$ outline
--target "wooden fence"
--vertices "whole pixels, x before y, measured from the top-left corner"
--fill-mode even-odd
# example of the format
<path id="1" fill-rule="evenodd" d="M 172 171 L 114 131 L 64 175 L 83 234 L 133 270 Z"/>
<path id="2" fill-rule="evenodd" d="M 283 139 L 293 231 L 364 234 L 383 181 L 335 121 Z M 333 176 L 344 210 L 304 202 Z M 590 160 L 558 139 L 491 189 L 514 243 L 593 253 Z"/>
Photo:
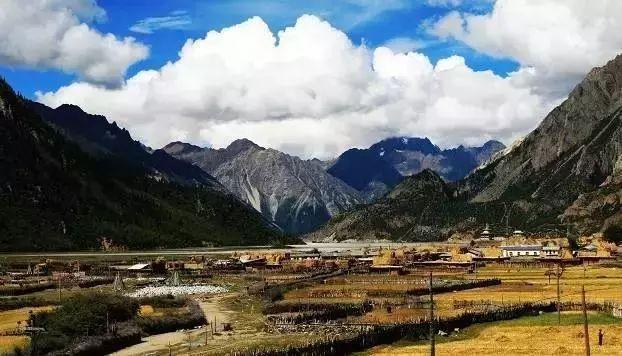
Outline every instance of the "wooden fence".
<path id="1" fill-rule="evenodd" d="M 334 332 L 317 341 L 311 341 L 302 345 L 294 345 L 276 348 L 270 347 L 249 348 L 236 350 L 232 355 L 239 356 L 270 356 L 303 355 L 313 356 L 328 355 L 347 355 L 354 352 L 361 351 L 382 344 L 389 344 L 406 337 L 420 340 L 428 336 L 430 320 L 420 320 L 416 322 L 409 322 L 386 325 L 380 325 L 363 328 L 364 331 L 357 333 L 344 333 Z M 461 329 L 474 324 L 512 319 L 528 315 L 537 315 L 541 312 L 552 312 L 556 310 L 555 302 L 534 304 L 530 303 L 511 306 L 501 309 L 475 313 L 469 312 L 456 316 L 443 319 L 438 319 L 434 321 L 437 330 L 453 330 L 457 328 Z M 210 352 L 197 352 L 192 355 L 206 355 Z"/>

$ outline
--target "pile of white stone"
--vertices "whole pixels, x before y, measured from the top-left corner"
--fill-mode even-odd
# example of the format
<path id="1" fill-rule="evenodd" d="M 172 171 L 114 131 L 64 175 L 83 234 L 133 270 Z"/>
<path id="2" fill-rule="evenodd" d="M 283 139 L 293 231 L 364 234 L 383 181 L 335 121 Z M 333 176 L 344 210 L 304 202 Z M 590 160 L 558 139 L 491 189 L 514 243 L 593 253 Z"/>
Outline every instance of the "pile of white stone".
<path id="1" fill-rule="evenodd" d="M 140 289 L 127 295 L 130 297 L 138 298 L 147 297 L 151 297 L 167 295 L 171 295 L 176 296 L 181 295 L 204 294 L 215 294 L 228 292 L 228 289 L 224 287 L 211 285 L 190 285 L 186 286 L 161 286 L 153 287 L 151 286 Z"/>

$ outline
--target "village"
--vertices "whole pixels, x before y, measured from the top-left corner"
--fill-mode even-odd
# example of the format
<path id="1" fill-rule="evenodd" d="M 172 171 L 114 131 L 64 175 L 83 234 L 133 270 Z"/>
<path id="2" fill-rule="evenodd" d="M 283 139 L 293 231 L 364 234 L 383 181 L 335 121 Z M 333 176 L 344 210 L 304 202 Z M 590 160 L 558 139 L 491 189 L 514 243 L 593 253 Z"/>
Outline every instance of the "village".
<path id="1" fill-rule="evenodd" d="M 237 251 L 224 258 L 215 258 L 208 256 L 190 256 L 183 260 L 174 260 L 166 261 L 162 258 L 130 265 L 114 265 L 109 267 L 113 270 L 126 272 L 132 274 L 159 273 L 178 270 L 198 274 L 213 271 L 230 271 L 271 273 L 270 271 L 304 272 L 350 268 L 369 273 L 378 273 L 403 274 L 414 268 L 439 266 L 452 267 L 463 267 L 472 273 L 478 264 L 491 263 L 560 263 L 566 265 L 575 265 L 596 264 L 609 261 L 615 261 L 622 256 L 622 247 L 605 241 L 600 234 L 582 237 L 574 248 L 567 237 L 539 235 L 527 235 L 518 229 L 508 236 L 494 235 L 487 225 L 476 238 L 466 239 L 454 236 L 445 242 L 401 246 L 389 243 L 385 246 L 369 246 L 361 243 L 359 248 L 317 249 L 311 243 L 308 249 L 295 251 L 273 249 L 250 251 Z"/>
<path id="2" fill-rule="evenodd" d="M 1 257 L 0 296 L 0 349 L 7 354 L 36 343 L 40 349 L 54 350 L 45 338 L 56 333 L 42 315 L 53 315 L 59 308 L 82 298 L 118 298 L 137 305 L 136 311 L 123 325 L 132 324 L 124 339 L 108 319 L 103 330 L 87 323 L 87 331 L 75 330 L 70 336 L 83 338 L 85 344 L 76 347 L 86 350 L 102 350 L 119 355 L 195 354 L 200 355 L 235 353 L 239 355 L 289 354 L 297 350 L 322 350 L 337 343 L 350 352 L 391 353 L 399 349 L 377 346 L 407 340 L 408 352 L 416 353 L 429 338 L 430 319 L 435 322 L 435 338 L 467 337 L 470 324 L 481 318 L 494 321 L 560 313 L 560 319 L 569 318 L 581 308 L 581 288 L 585 287 L 590 318 L 597 324 L 604 318 L 613 318 L 600 328 L 622 327 L 622 293 L 621 247 L 605 241 L 599 234 L 571 240 L 564 236 L 530 234 L 517 230 L 510 234 L 501 234 L 484 225 L 477 235 L 455 235 L 447 242 L 308 245 L 282 248 L 262 247 L 221 251 L 181 250 L 158 253 L 104 252 L 78 256 L 64 255 L 34 256 L 5 255 Z"/>

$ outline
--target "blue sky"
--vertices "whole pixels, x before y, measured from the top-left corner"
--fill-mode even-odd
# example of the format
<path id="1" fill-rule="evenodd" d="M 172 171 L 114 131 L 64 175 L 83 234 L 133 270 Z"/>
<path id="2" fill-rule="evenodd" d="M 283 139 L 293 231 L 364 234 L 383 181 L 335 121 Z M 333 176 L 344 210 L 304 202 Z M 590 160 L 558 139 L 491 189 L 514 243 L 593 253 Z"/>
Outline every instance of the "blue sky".
<path id="1" fill-rule="evenodd" d="M 468 66 L 476 70 L 491 70 L 503 76 L 517 68 L 517 64 L 514 60 L 496 58 L 480 53 L 457 41 L 439 41 L 427 34 L 422 25 L 427 21 L 433 21 L 447 14 L 451 10 L 443 6 L 430 6 L 424 1 L 412 1 L 390 0 L 385 1 L 365 0 L 338 1 L 322 0 L 309 1 L 251 0 L 134 0 L 130 1 L 110 0 L 100 0 L 96 3 L 107 12 L 106 20 L 89 24 L 102 33 L 111 33 L 120 38 L 131 36 L 149 46 L 150 54 L 147 58 L 131 66 L 128 71 L 127 78 L 144 69 L 157 69 L 167 62 L 176 60 L 180 49 L 187 39 L 203 38 L 206 32 L 232 26 L 254 16 L 260 16 L 274 32 L 294 24 L 297 18 L 304 14 L 314 14 L 328 21 L 334 26 L 344 31 L 355 44 L 363 42 L 373 49 L 395 38 L 408 38 L 422 43 L 418 51 L 428 56 L 432 62 L 456 54 L 464 57 Z M 0 74 L 7 79 L 12 86 L 26 96 L 33 98 L 36 91 L 46 92 L 55 90 L 76 80 L 76 76 L 56 69 L 31 69 L 13 65 L 0 65 Z M 131 30 L 132 26 L 147 18 L 168 17 L 182 18 L 182 23 L 170 28 L 154 29 L 152 33 L 140 33 Z M 477 6 L 457 9 L 476 13 L 489 11 L 493 3 L 476 1 Z"/>

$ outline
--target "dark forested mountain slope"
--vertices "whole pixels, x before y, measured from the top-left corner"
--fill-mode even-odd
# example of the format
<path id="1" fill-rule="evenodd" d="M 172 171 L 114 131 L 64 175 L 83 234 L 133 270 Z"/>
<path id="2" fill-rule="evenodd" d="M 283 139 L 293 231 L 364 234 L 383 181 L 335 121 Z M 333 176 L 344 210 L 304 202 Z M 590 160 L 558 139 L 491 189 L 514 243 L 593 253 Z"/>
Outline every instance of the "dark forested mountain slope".
<path id="1" fill-rule="evenodd" d="M 155 177 L 182 184 L 199 184 L 211 186 L 217 189 L 221 187 L 215 179 L 205 172 L 192 164 L 176 159 L 161 150 L 151 151 L 139 142 L 133 139 L 128 131 L 117 126 L 115 122 L 109 123 L 105 117 L 100 115 L 92 115 L 85 112 L 78 106 L 65 104 L 53 109 L 37 102 L 28 102 L 29 106 L 40 115 L 43 120 L 49 123 L 67 138 L 76 143 L 86 152 L 96 157 L 103 158 L 114 156 L 127 161 L 131 164 L 144 167 Z"/>
<path id="2" fill-rule="evenodd" d="M 269 242 L 279 236 L 273 226 L 251 208 L 237 199 L 203 173 L 187 181 L 195 184 L 182 185 L 155 175 L 153 169 L 177 173 L 178 166 L 166 170 L 152 162 L 168 161 L 172 167 L 179 164 L 162 155 L 139 165 L 134 159 L 119 158 L 116 154 L 93 155 L 85 153 L 81 147 L 90 146 L 101 152 L 101 148 L 111 151 L 115 145 L 104 145 L 85 133 L 75 140 L 79 145 L 68 141 L 61 133 L 44 122 L 28 101 L 16 95 L 5 81 L 0 80 L 0 251 L 29 250 L 51 250 L 97 248 L 99 239 L 106 238 L 133 248 L 179 247 L 200 245 L 204 243 L 227 244 L 252 244 Z M 62 107 L 57 115 L 68 115 Z M 107 126 L 102 120 L 92 125 Z M 122 131 L 113 134 L 125 135 Z"/>
<path id="3" fill-rule="evenodd" d="M 469 223 L 464 221 L 464 214 L 481 219 L 485 217 L 500 218 L 503 210 L 493 204 L 471 204 L 464 200 L 455 198 L 455 191 L 452 185 L 447 183 L 435 172 L 429 169 L 425 169 L 420 173 L 407 177 L 387 194 L 373 203 L 359 207 L 335 217 L 318 230 L 305 236 L 305 240 L 314 241 L 372 240 L 417 241 L 425 241 L 436 240 L 448 235 L 456 229 L 465 229 L 469 227 Z"/>

